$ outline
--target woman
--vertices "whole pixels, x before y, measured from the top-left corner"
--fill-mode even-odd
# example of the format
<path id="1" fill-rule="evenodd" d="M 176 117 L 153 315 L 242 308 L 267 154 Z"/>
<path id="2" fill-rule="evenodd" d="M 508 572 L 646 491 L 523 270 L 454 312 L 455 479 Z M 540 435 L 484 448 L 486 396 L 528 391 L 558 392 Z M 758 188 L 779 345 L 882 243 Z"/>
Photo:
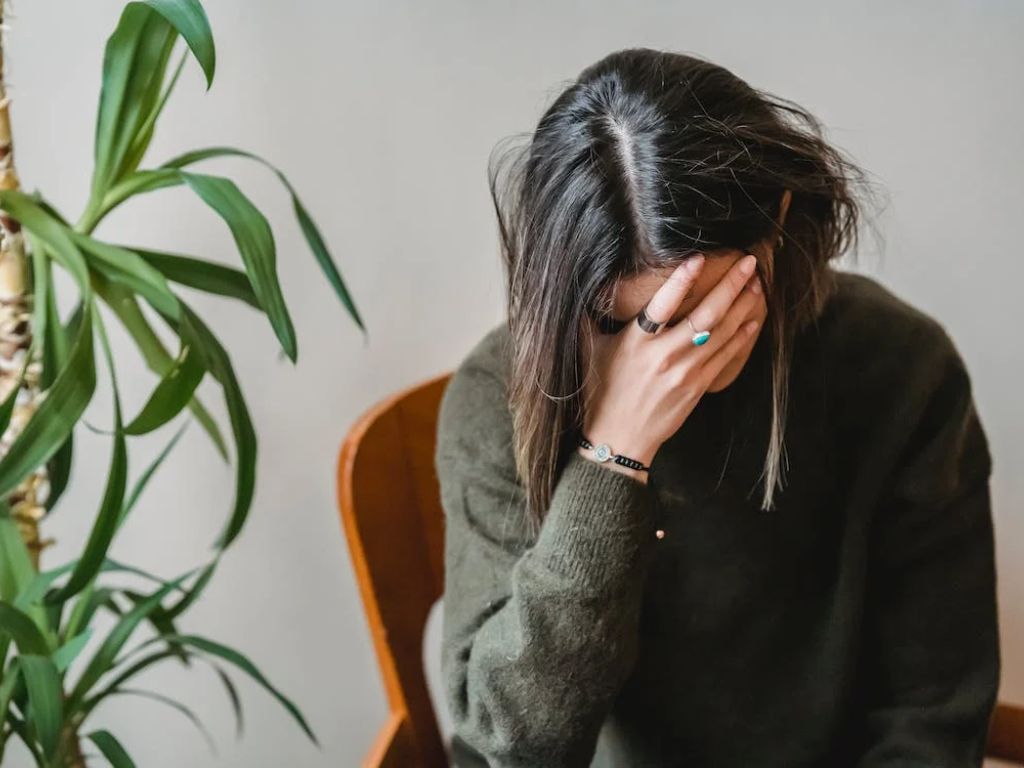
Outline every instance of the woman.
<path id="1" fill-rule="evenodd" d="M 944 327 L 870 278 L 831 266 L 857 238 L 863 173 L 825 140 L 810 114 L 699 58 L 643 48 L 615 52 L 590 67 L 557 98 L 512 164 L 495 164 L 491 178 L 508 276 L 508 321 L 491 330 L 464 359 L 448 385 L 441 407 L 436 460 L 446 518 L 442 671 L 454 728 L 453 759 L 458 766 L 860 766 L 979 766 L 1000 676 L 988 446 L 963 362 Z"/>

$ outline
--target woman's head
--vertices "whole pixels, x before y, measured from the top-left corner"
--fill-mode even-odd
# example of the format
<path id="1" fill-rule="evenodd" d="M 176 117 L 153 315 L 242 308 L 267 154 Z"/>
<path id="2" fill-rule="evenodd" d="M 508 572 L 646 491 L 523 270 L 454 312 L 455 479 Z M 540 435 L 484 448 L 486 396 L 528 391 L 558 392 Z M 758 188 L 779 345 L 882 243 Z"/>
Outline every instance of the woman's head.
<path id="1" fill-rule="evenodd" d="M 701 251 L 707 258 L 701 280 L 679 312 L 682 317 L 714 283 L 714 275 L 747 252 L 757 254 L 768 310 L 763 332 L 771 336 L 773 405 L 772 432 L 766 452 L 763 508 L 771 508 L 775 485 L 779 485 L 789 356 L 794 336 L 818 316 L 835 286 L 829 263 L 856 243 L 861 215 L 853 187 L 864 182 L 864 173 L 824 140 L 819 122 L 796 104 L 753 88 L 728 70 L 695 56 L 642 48 L 615 52 L 588 67 L 554 100 L 525 144 L 493 157 L 489 173 L 507 273 L 508 317 L 513 354 L 508 396 L 514 417 L 516 467 L 527 491 L 529 519 L 538 525 L 547 507 L 557 476 L 583 421 L 585 366 L 595 335 L 604 321 L 630 319 L 679 262 Z"/>

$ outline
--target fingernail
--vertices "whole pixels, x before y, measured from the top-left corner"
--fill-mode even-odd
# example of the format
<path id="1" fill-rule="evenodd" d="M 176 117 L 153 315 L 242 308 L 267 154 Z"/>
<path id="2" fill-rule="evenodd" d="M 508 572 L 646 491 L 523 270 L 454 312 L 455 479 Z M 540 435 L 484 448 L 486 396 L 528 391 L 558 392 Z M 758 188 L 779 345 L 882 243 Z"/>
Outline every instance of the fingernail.
<path id="1" fill-rule="evenodd" d="M 699 269 L 705 257 L 701 254 L 699 254 L 689 258 L 685 262 L 685 267 L 690 273 L 694 273 Z"/>
<path id="2" fill-rule="evenodd" d="M 762 293 L 762 288 L 759 277 L 754 277 L 751 281 L 751 289 L 753 293 L 758 294 Z"/>
<path id="3" fill-rule="evenodd" d="M 756 261 L 756 257 L 748 254 L 741 259 L 740 270 L 743 274 L 751 274 L 754 269 Z"/>

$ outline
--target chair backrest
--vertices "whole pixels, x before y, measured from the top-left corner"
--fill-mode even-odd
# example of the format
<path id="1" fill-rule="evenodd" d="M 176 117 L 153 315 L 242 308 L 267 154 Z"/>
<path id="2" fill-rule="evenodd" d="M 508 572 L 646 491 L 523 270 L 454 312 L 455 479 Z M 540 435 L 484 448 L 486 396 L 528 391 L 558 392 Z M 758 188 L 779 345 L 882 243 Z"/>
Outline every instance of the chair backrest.
<path id="1" fill-rule="evenodd" d="M 994 712 L 990 724 L 986 754 L 987 756 L 1018 764 L 1024 765 L 1024 709 L 1019 706 L 1007 703 L 998 703 Z"/>
<path id="2" fill-rule="evenodd" d="M 363 764 L 371 768 L 444 767 L 448 763 L 433 708 L 422 662 L 422 643 L 430 610 L 444 591 L 444 519 L 434 462 L 438 411 L 450 372 L 398 392 L 373 406 L 352 426 L 342 445 L 338 461 L 337 489 L 340 512 L 385 687 L 391 714 Z M 1024 708 L 1002 703 L 992 716 L 987 755 L 1024 764 Z"/>
<path id="3" fill-rule="evenodd" d="M 444 575 L 443 548 L 444 520 L 434 463 L 438 410 L 451 372 L 396 393 L 375 405 L 352 426 L 341 447 L 337 470 L 337 489 L 340 512 L 385 687 L 390 711 L 389 720 L 366 759 L 365 766 L 420 766 L 427 768 L 447 766 L 446 754 L 431 701 L 423 665 L 422 646 L 429 610 L 442 595 Z"/>

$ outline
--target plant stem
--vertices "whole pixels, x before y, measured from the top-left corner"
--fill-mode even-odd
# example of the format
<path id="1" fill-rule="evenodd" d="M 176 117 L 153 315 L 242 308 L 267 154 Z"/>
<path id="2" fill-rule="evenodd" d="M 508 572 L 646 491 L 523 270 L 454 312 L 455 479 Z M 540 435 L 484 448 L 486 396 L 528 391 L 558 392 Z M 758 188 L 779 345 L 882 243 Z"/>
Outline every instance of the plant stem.
<path id="1" fill-rule="evenodd" d="M 60 764 L 62 768 L 86 768 L 87 766 L 77 731 L 72 727 L 72 723 L 68 721 L 65 725 L 61 733 Z"/>
<path id="2" fill-rule="evenodd" d="M 19 223 L 0 210 L 0 400 L 18 386 L 23 388 L 7 431 L 0 437 L 0 456 L 6 451 L 34 412 L 38 404 L 40 367 L 37 360 L 32 361 L 21 378 L 25 356 L 30 353 L 32 338 L 32 296 L 27 284 L 27 264 L 24 239 Z M 39 521 L 45 513 L 45 504 L 39 499 L 46 486 L 46 466 L 39 468 L 23 481 L 10 497 L 11 510 L 37 570 L 40 551 L 51 542 L 40 540 Z M 20 182 L 15 168 L 9 106 L 11 101 L 7 95 L 4 66 L 3 35 L 0 30 L 0 190 L 19 190 Z M 4 19 L 4 1 L 0 0 L 0 29 Z"/>

